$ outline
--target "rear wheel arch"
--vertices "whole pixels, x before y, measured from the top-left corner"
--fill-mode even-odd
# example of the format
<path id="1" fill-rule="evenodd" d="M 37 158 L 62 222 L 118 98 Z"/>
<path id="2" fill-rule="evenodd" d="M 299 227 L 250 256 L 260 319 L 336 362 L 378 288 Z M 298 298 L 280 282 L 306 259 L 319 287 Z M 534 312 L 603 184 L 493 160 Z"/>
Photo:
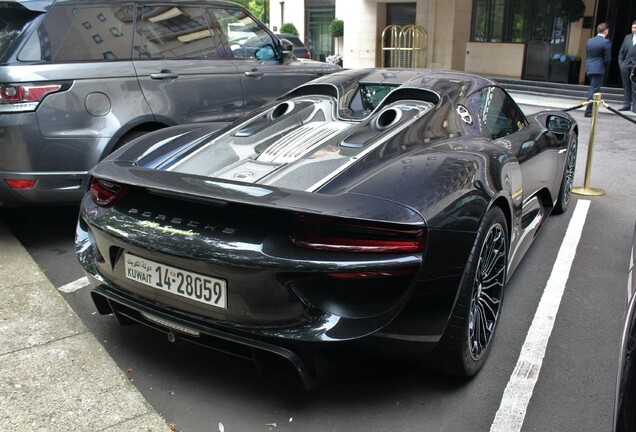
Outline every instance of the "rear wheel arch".
<path id="1" fill-rule="evenodd" d="M 118 136 L 113 139 L 111 144 L 110 149 L 106 154 L 107 155 L 117 150 L 122 147 L 129 142 L 147 133 L 161 129 L 167 127 L 168 125 L 160 123 L 152 122 L 147 122 L 145 123 L 139 124 L 129 129 L 125 132 Z"/>
<path id="2" fill-rule="evenodd" d="M 424 364 L 455 376 L 466 377 L 474 375 L 483 367 L 491 347 L 497 323 L 501 313 L 506 280 L 510 238 L 506 211 L 507 205 L 504 197 L 502 201 L 496 200 L 486 213 L 480 224 L 472 250 L 458 291 L 458 295 L 445 331 L 438 345 L 430 355 L 422 360 Z M 493 266 L 485 266 L 481 263 L 489 257 L 493 257 Z M 476 328 L 484 329 L 483 335 L 477 334 Z"/>

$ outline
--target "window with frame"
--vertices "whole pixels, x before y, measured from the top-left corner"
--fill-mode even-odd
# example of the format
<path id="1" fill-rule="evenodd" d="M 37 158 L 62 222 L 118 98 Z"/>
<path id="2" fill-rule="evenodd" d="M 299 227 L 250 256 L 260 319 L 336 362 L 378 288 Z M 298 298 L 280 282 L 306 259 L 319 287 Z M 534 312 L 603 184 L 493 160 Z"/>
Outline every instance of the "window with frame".
<path id="1" fill-rule="evenodd" d="M 133 50 L 133 58 L 138 59 L 222 59 L 227 57 L 219 33 L 209 26 L 209 20 L 205 9 L 197 7 L 144 6 L 139 15 L 137 26 L 137 36 Z"/>
<path id="2" fill-rule="evenodd" d="M 535 0 L 530 2 L 526 0 L 473 0 L 473 10 L 471 32 L 471 42 L 494 42 L 519 43 L 537 41 L 560 43 L 565 39 L 567 27 L 559 14 L 558 3 L 551 0 Z"/>
<path id="3" fill-rule="evenodd" d="M 210 8 L 210 11 L 218 21 L 221 31 L 225 35 L 234 57 L 239 59 L 243 58 L 248 59 L 272 59 L 276 58 L 276 43 L 270 34 L 259 24 L 243 11 L 236 9 L 224 9 Z"/>
<path id="4" fill-rule="evenodd" d="M 478 113 L 483 124 L 488 131 L 492 139 L 497 139 L 518 131 L 526 126 L 527 122 L 523 114 L 511 98 L 501 89 L 497 87 L 487 87 L 476 92 L 469 96 L 469 99 L 474 108 Z"/>
<path id="5" fill-rule="evenodd" d="M 120 18 L 131 15 L 133 4 L 114 7 L 100 6 L 84 7 L 58 6 L 51 9 L 37 30 L 32 35 L 18 56 L 20 61 L 45 61 L 60 62 L 129 60 L 131 51 L 133 31 L 133 21 Z M 106 20 L 99 20 L 97 16 L 104 16 Z M 116 29 L 116 35 L 109 29 Z M 129 11 L 122 14 L 125 10 Z"/>

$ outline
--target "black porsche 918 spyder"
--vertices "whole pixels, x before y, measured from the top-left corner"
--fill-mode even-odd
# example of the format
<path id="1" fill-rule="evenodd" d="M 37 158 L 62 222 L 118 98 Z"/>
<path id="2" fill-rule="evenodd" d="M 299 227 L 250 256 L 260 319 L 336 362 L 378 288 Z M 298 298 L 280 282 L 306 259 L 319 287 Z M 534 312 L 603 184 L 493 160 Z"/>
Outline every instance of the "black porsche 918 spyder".
<path id="1" fill-rule="evenodd" d="M 366 69 L 338 72 L 298 87 L 276 101 L 227 126 L 195 125 L 176 126 L 148 134 L 118 151 L 92 169 L 92 184 L 82 203 L 76 239 L 78 257 L 93 286 L 92 296 L 100 314 L 114 313 L 122 324 L 140 322 L 168 334 L 169 340 L 183 339 L 246 357 L 266 350 L 291 361 L 308 387 L 320 373 L 315 365 L 340 350 L 414 358 L 454 375 L 472 376 L 485 362 L 502 309 L 505 285 L 549 213 L 567 211 L 576 163 L 578 125 L 568 114 L 549 110 L 526 117 L 510 96 L 492 80 L 464 73 L 423 70 Z"/>

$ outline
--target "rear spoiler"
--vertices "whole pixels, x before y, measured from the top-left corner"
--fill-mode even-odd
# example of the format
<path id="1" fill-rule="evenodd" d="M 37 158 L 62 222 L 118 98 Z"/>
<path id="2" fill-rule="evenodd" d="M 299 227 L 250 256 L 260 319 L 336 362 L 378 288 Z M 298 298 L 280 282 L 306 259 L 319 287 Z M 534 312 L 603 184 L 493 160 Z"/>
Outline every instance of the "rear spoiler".
<path id="1" fill-rule="evenodd" d="M 372 196 L 349 193 L 334 195 L 276 188 L 269 186 L 248 184 L 182 173 L 161 171 L 137 167 L 131 162 L 115 160 L 107 161 L 102 162 L 92 169 L 90 174 L 101 179 L 147 189 L 161 195 L 170 196 L 191 201 L 207 202 L 213 205 L 223 206 L 230 203 L 234 203 L 320 215 L 325 215 L 369 221 L 386 222 L 418 226 L 425 226 L 425 221 L 419 213 L 410 208 L 395 202 Z"/>

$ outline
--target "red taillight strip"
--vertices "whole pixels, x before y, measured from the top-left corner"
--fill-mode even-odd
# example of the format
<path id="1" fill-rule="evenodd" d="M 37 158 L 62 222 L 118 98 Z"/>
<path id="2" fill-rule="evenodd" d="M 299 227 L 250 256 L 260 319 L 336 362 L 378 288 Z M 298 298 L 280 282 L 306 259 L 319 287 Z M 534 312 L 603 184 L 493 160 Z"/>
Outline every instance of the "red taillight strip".
<path id="1" fill-rule="evenodd" d="M 62 88 L 62 84 L 46 84 L 38 85 L 30 84 L 28 85 L 0 85 L 0 112 L 13 112 L 32 111 L 36 109 L 40 101 L 48 94 L 56 92 Z"/>
<path id="2" fill-rule="evenodd" d="M 5 179 L 5 181 L 11 188 L 16 189 L 30 189 L 34 187 L 36 183 L 36 180 L 32 179 Z"/>
<path id="3" fill-rule="evenodd" d="M 362 221 L 355 221 L 330 217 L 299 214 L 295 219 L 290 238 L 295 245 L 311 249 L 348 252 L 403 253 L 423 252 L 425 245 L 426 231 L 424 227 L 408 227 L 396 226 L 388 224 Z"/>
<path id="4" fill-rule="evenodd" d="M 95 178 L 91 179 L 90 191 L 90 195 L 97 204 L 101 206 L 108 206 L 114 203 L 115 200 L 123 195 L 128 190 L 127 186 L 124 186 L 117 183 Z"/>

